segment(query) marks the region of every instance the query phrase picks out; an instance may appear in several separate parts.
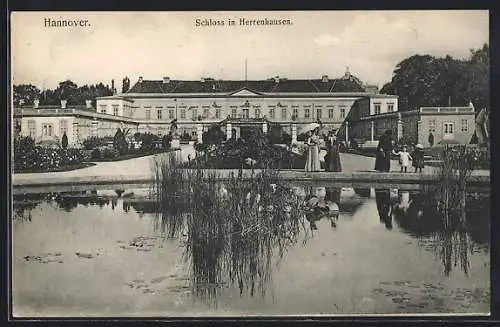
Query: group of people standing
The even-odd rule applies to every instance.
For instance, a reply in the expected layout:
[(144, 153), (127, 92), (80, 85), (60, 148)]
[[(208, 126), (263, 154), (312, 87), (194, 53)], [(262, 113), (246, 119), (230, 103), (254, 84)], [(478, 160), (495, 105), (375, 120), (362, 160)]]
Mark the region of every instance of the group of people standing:
[[(410, 154), (407, 150), (406, 144), (398, 151), (395, 150), (395, 140), (393, 139), (391, 130), (387, 130), (379, 139), (377, 150), (375, 165), (375, 170), (381, 172), (390, 172), (390, 167), (391, 153), (399, 157), (399, 161), (401, 172), (407, 172), (410, 165), (410, 161), (416, 172), (422, 172), (424, 165), (424, 157), (423, 146), (418, 143)], [(320, 135), (320, 128), (318, 127), (313, 130), (306, 133), (306, 144), (308, 148), (305, 167), (305, 171), (310, 172), (316, 172), (321, 171), (320, 150), (322, 142)], [(340, 160), (340, 145), (337, 138), (335, 128), (329, 132), (328, 136), (324, 138), (324, 142), (327, 153), (325, 157), (325, 171), (334, 172), (341, 172), (342, 168)]]
[(417, 144), (411, 154), (407, 151), (407, 147), (405, 144), (400, 151), (395, 151), (394, 146), (395, 146), (395, 142), (392, 137), (392, 130), (387, 130), (379, 139), (377, 150), (375, 166), (375, 170), (381, 172), (390, 172), (390, 165), (391, 153), (399, 157), (399, 161), (401, 172), (407, 172), (410, 165), (410, 160), (416, 172), (421, 172), (424, 167), (424, 156), (423, 147), (421, 144)]
[[(321, 143), (320, 128), (318, 127), (311, 131), (306, 133), (306, 144), (308, 148), (305, 169), (305, 171), (310, 172), (321, 171), (320, 152)], [(340, 159), (339, 143), (336, 136), (336, 130), (332, 129), (324, 140), (327, 153), (325, 157), (325, 170), (333, 172), (341, 172), (342, 170)]]

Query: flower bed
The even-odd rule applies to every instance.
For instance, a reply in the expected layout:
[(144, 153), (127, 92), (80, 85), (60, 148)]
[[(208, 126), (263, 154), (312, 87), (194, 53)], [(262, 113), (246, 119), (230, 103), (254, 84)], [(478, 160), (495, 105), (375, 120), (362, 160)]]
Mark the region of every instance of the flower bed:
[(210, 146), (196, 156), (197, 157), (184, 165), (190, 168), (200, 167), (204, 168), (225, 169), (252, 168), (246, 161), (247, 157), (255, 160), (254, 168), (259, 169), (265, 168), (286, 169), (304, 169), (306, 159), (305, 154), (297, 151), (297, 153), (290, 151), (288, 148), (269, 144), (263, 144), (256, 147), (251, 145), (235, 142), (228, 142)]
[(86, 167), (89, 165), (84, 163), (87, 158), (85, 152), (78, 149), (59, 149), (47, 148), (39, 146), (35, 146), (34, 141), (28, 137), (18, 137), (14, 143), (14, 173), (27, 172), (41, 172), (62, 171), (73, 170), (73, 169)]

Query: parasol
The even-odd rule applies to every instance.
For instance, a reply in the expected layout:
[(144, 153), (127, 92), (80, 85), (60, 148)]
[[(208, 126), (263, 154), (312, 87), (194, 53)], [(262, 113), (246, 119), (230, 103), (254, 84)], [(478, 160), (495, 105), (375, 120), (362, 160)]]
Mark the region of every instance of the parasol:
[(315, 129), (320, 127), (320, 124), (316, 123), (311, 123), (306, 125), (301, 129), (300, 134), (304, 134), (308, 132), (313, 131)]

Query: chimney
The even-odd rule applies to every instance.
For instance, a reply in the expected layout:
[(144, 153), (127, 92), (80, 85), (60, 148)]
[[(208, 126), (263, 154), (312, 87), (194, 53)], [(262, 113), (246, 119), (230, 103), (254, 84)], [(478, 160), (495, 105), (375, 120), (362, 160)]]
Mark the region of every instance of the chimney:
[(33, 106), (34, 108), (38, 108), (39, 106), (39, 100), (37, 99), (34, 100), (34, 105)]
[(68, 100), (60, 100), (61, 104), (61, 108), (64, 109), (66, 109), (67, 101)]
[(163, 77), (163, 84), (167, 84), (170, 83), (170, 78), (168, 77)]
[(328, 76), (329, 75), (323, 75), (322, 77), (322, 81), (323, 83), (327, 83), (329, 81)]
[(280, 79), (279, 76), (275, 76), (274, 79), (275, 83), (279, 83)]
[(114, 79), (112, 79), (111, 82), (111, 88), (113, 91), (114, 92), (115, 92)]
[(139, 83), (142, 83), (143, 79), (143, 78), (141, 75), (138, 80)]
[(86, 106), (87, 109), (91, 109), (92, 107), (92, 101), (90, 100), (85, 100)]

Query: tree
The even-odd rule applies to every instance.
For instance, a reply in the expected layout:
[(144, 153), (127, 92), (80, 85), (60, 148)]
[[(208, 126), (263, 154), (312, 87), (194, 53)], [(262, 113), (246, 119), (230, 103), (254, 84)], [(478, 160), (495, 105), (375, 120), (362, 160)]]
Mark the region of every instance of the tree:
[(13, 90), (13, 98), (15, 106), (22, 105), (33, 105), (35, 99), (39, 99), (41, 92), (39, 88), (31, 84), (23, 84), (19, 85), (14, 85)]
[(113, 141), (113, 148), (117, 150), (120, 154), (124, 154), (127, 152), (128, 148), (128, 144), (126, 140), (125, 135), (122, 130), (118, 127), (117, 131), (114, 136)]
[(222, 143), (225, 138), (225, 133), (221, 130), (220, 126), (216, 124), (217, 125), (210, 126), (207, 132), (203, 133), (202, 138), (204, 144), (218, 144)]
[(66, 134), (66, 132), (64, 132), (62, 137), (61, 144), (63, 149), (66, 149), (68, 146), (68, 138)]
[(428, 55), (415, 55), (405, 59), (399, 63), (394, 71), (392, 80), (381, 88), (381, 93), (388, 94), (394, 94), (399, 96), (399, 110), (401, 111), (417, 109), (422, 106), (428, 106), (467, 105), (471, 100), (478, 110), (489, 106), (489, 48), (486, 43), (481, 49), (471, 49), (471, 56), (466, 60), (455, 59), (448, 55), (443, 58), (438, 58)]

